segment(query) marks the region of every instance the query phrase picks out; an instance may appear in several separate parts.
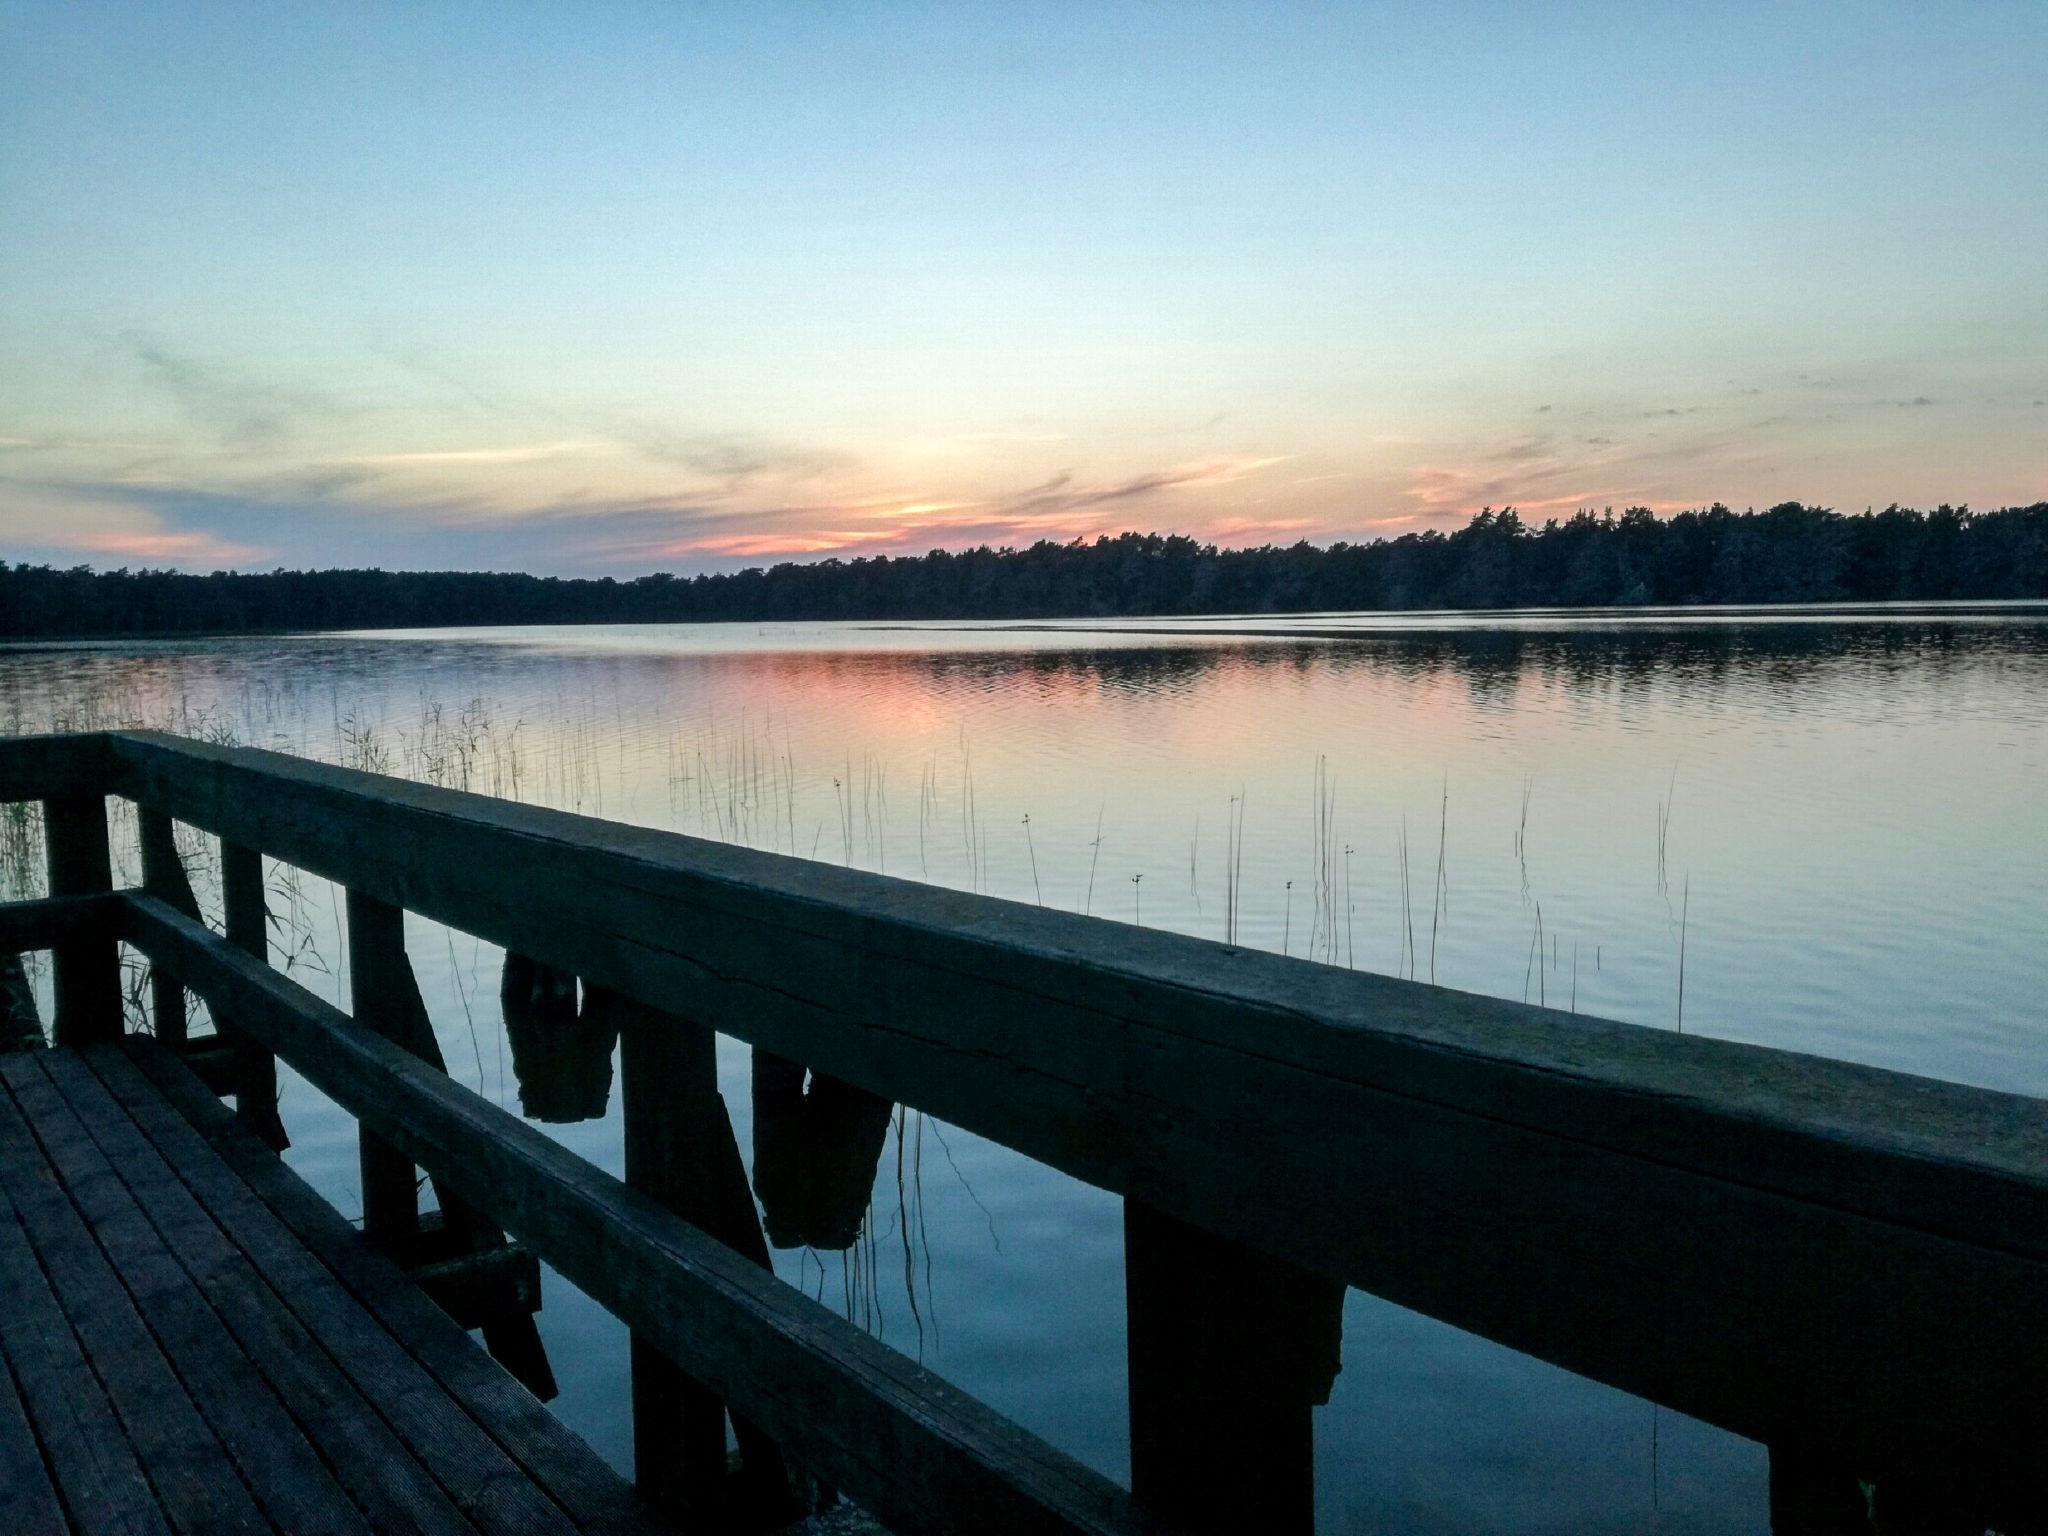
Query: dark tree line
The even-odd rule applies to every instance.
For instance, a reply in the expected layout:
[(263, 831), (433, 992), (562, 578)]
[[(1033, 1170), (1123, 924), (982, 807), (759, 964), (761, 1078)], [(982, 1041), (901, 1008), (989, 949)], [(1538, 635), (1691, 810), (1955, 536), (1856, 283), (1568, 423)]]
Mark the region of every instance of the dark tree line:
[(0, 638), (553, 623), (1087, 617), (1340, 610), (2048, 598), (2048, 503), (1981, 513), (1945, 505), (1927, 513), (1895, 507), (1854, 515), (1788, 502), (1763, 512), (1736, 513), (1721, 505), (1661, 519), (1644, 508), (1528, 524), (1512, 509), (1482, 512), (1456, 532), (1423, 531), (1368, 543), (1222, 549), (1182, 536), (1131, 533), (1084, 542), (796, 563), (688, 578), (662, 573), (625, 581), (486, 573), (349, 570), (198, 575), (164, 570), (112, 570), (0, 564)]

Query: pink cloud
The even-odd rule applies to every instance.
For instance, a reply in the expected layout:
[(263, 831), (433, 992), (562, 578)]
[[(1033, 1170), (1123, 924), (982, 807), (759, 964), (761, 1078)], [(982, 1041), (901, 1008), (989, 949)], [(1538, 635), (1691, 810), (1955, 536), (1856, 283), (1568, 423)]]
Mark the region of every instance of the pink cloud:
[(197, 531), (111, 531), (75, 535), (63, 541), (68, 547), (97, 554), (138, 561), (163, 561), (185, 565), (231, 566), (265, 558), (269, 552), (255, 546), (240, 544)]

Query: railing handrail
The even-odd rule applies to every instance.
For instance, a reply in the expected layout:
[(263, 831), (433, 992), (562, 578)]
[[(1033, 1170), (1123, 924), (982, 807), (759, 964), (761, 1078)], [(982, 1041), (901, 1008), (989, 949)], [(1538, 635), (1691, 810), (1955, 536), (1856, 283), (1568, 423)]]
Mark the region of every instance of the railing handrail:
[(247, 749), (121, 731), (63, 742), (0, 743), (0, 798), (111, 793), (813, 1067), (883, 1096), (904, 1100), (1136, 1202), (1760, 1439), (1836, 1417), (1891, 1451), (2021, 1415), (2048, 1377), (2048, 1103), (1836, 1061), (1588, 1018)]
[[(2016, 1202), (2005, 1239), (2043, 1258), (2048, 1251), (2048, 1107), (2042, 1100), (1752, 1044), (1687, 1035), (1274, 955), (1269, 952), (354, 770), (253, 748), (216, 746), (150, 731), (107, 734), (109, 791), (670, 1010), (695, 1004), (674, 990), (651, 995), (632, 959), (599, 953), (585, 933), (560, 933), (588, 882), (629, 890), (642, 906), (617, 912), (606, 932), (647, 948), (663, 920), (710, 910), (722, 921), (769, 911), (794, 935), (845, 922), (854, 932), (825, 935), (836, 947), (954, 980), (919, 1022), (932, 1053), (988, 1050), (967, 1026), (977, 990), (1002, 990), (1301, 1071), (1532, 1128), (1941, 1233), (1980, 1218), (1940, 1177), (1964, 1169), (1973, 1185), (2006, 1185)], [(1735, 1166), (1713, 1129), (1801, 1145), (1820, 1161)], [(1894, 1163), (1897, 1183), (1828, 1185), (1824, 1180), (1831, 1146)], [(1504, 1099), (1503, 1082), (1590, 1093), (1640, 1111), (1596, 1121), (1529, 1091)], [(432, 842), (458, 840), (492, 856), (461, 869), (431, 867)], [(848, 1063), (840, 1076), (892, 1098), (918, 1087)], [(863, 1000), (803, 1002), (822, 1019), (853, 1023)], [(710, 1009), (721, 1031), (752, 1039), (744, 1011)], [(758, 985), (787, 991), (796, 964), (766, 963)], [(480, 887), (521, 908), (491, 922)], [(1027, 1055), (1051, 1054), (1028, 1030), (1007, 1046)], [(551, 883), (547, 863), (567, 857), (574, 886)], [(1186, 1109), (1168, 1099), (1131, 1110), (1129, 1119)], [(875, 978), (846, 976), (836, 995), (873, 989)], [(1081, 1062), (1043, 1062), (1047, 1075), (1069, 1080)], [(739, 984), (700, 965), (705, 986)], [(1087, 1084), (1099, 1102), (1117, 1091), (1104, 1081)], [(365, 847), (363, 837), (385, 832), (391, 847)]]

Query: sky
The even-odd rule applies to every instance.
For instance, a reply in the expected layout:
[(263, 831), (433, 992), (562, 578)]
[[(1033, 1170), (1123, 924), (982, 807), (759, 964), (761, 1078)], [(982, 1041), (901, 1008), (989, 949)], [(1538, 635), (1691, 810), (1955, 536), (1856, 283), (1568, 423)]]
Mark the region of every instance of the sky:
[(1512, 503), (1533, 519), (1610, 506), (2018, 504), (2048, 495), (2048, 5), (860, 5), (0, 4), (0, 558), (115, 567), (379, 566), (634, 574), (1159, 529), (1232, 544), (1387, 537)]

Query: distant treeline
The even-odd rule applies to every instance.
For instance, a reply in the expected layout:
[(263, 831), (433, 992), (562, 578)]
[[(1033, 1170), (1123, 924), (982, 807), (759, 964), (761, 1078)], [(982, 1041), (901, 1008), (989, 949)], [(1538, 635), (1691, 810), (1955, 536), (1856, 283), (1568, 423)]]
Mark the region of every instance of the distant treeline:
[(1895, 507), (1851, 516), (1789, 502), (1762, 512), (1735, 513), (1722, 505), (1661, 519), (1644, 508), (1528, 524), (1513, 510), (1483, 511), (1457, 532), (1420, 531), (1370, 543), (1221, 549), (1187, 537), (1132, 533), (1085, 542), (794, 563), (693, 577), (658, 574), (627, 580), (365, 569), (213, 575), (0, 564), (0, 638), (513, 624), (865, 619), (1004, 619), (1330, 610), (2048, 598), (2048, 503), (1981, 513), (1945, 506), (1928, 513)]

